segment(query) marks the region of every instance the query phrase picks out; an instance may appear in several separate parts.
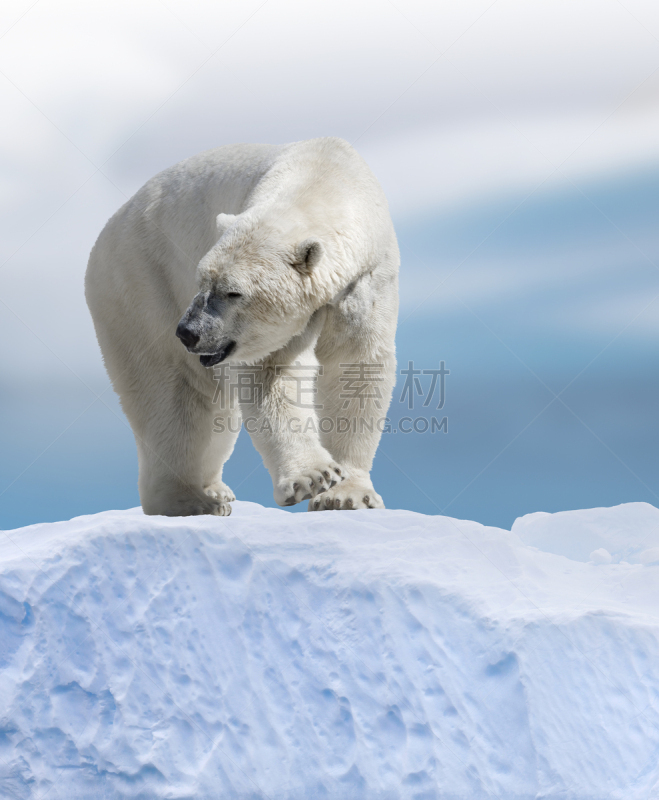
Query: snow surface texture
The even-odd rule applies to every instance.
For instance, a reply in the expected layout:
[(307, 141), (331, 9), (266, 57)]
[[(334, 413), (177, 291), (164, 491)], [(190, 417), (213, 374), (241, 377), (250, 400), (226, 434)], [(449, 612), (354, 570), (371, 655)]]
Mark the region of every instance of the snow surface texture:
[(585, 511), (530, 515), (517, 521), (512, 533), (474, 523), (401, 511), (366, 511), (293, 514), (238, 501), (230, 518), (148, 518), (138, 510), (111, 512), (6, 532), (0, 539), (0, 797), (4, 798), (261, 798), (297, 800), (394, 798), (587, 800), (659, 798), (659, 566), (659, 510), (643, 503)]

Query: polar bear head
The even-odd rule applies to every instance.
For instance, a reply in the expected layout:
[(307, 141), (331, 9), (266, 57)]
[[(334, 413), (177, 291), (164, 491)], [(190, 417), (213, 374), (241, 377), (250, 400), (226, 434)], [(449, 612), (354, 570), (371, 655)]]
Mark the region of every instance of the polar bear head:
[(326, 251), (318, 238), (306, 236), (265, 222), (247, 212), (239, 216), (220, 214), (217, 219), (219, 241), (202, 259), (197, 270), (198, 292), (177, 326), (176, 334), (190, 352), (199, 355), (202, 366), (211, 367), (227, 359), (254, 362), (278, 350), (303, 331), (314, 312), (325, 303), (326, 288), (322, 273), (322, 263)]

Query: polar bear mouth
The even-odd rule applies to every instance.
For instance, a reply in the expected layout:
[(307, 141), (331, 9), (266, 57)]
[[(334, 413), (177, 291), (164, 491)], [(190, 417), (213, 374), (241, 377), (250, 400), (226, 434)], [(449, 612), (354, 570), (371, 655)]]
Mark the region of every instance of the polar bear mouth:
[(204, 355), (200, 356), (200, 363), (205, 367), (210, 368), (223, 361), (236, 349), (236, 341), (231, 341), (213, 355)]

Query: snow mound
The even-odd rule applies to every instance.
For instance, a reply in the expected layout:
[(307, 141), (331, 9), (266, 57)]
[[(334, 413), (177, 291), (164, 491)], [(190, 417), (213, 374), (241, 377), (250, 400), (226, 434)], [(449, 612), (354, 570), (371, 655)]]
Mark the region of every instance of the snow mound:
[(138, 510), (110, 512), (6, 532), (0, 540), (0, 796), (4, 798), (249, 798), (253, 800), (375, 799), (640, 800), (659, 799), (659, 570), (644, 553), (658, 545), (659, 511), (646, 504), (523, 517), (510, 532), (473, 523), (400, 511), (295, 514), (236, 502), (231, 518), (147, 518)]
[(543, 512), (530, 514), (516, 520), (511, 530), (525, 543), (545, 551), (566, 556), (574, 560), (601, 563), (621, 562), (649, 564), (659, 563), (659, 510), (646, 503), (640, 502), (621, 505), (614, 507), (562, 512), (552, 514)]

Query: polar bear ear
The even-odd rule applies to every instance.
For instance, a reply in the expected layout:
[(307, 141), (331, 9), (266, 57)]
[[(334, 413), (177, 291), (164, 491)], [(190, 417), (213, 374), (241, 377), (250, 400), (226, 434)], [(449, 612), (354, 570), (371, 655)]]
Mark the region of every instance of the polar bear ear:
[(218, 233), (221, 236), (234, 224), (237, 218), (236, 215), (221, 213), (216, 216), (216, 225)]
[(293, 265), (301, 274), (309, 275), (321, 258), (323, 254), (323, 248), (320, 241), (311, 238), (303, 241), (295, 248), (295, 256)]

